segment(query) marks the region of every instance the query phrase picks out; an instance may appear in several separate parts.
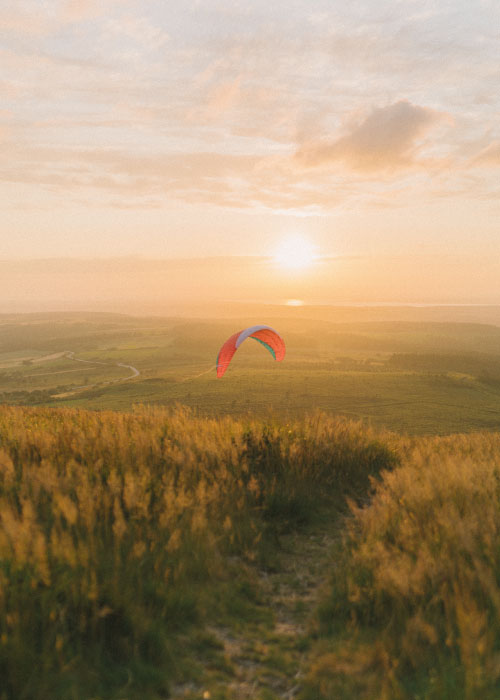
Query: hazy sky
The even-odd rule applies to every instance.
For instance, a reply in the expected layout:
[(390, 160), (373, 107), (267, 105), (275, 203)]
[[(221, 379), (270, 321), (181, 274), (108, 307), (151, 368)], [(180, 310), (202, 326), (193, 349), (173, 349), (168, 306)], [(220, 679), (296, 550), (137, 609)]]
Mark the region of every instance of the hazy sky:
[[(448, 267), (448, 276), (458, 290), (460, 278), (477, 277), (476, 298), (500, 301), (500, 267), (500, 3), (496, 0), (179, 0), (0, 0), (0, 152), (0, 258), (101, 257), (136, 255), (146, 257), (271, 256), (279, 242), (294, 233), (306, 237), (322, 255), (379, 260), (399, 259), (399, 269), (411, 269), (417, 255)], [(486, 288), (480, 272), (484, 263), (488, 268)]]

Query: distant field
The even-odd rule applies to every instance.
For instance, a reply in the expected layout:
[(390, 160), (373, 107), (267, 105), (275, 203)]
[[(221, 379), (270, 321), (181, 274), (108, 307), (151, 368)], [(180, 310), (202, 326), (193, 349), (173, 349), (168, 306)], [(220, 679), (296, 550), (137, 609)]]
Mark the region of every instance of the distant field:
[[(247, 318), (217, 320), (141, 318), (108, 314), (43, 314), (0, 317), (0, 402), (9, 404), (71, 406), (86, 408), (128, 410), (135, 404), (188, 405), (203, 415), (264, 415), (270, 411), (296, 418), (317, 409), (350, 417), (366, 419), (376, 426), (412, 433), (443, 433), (500, 428), (500, 327), (485, 324), (430, 322), (340, 322), (306, 318)], [(239, 350), (223, 380), (216, 378), (214, 367), (218, 348), (230, 334), (258, 320), (267, 321), (284, 335), (288, 354), (282, 364), (275, 363), (259, 344), (248, 340)], [(140, 374), (133, 379), (130, 367), (135, 367)]]

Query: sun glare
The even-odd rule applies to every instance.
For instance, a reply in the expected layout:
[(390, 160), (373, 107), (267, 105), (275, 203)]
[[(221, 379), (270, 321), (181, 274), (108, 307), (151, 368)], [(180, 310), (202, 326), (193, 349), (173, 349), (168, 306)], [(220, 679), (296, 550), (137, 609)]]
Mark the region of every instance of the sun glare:
[(298, 270), (303, 269), (311, 265), (317, 257), (314, 246), (308, 240), (298, 236), (293, 236), (283, 240), (276, 251), (274, 258), (275, 263), (284, 268), (291, 270)]

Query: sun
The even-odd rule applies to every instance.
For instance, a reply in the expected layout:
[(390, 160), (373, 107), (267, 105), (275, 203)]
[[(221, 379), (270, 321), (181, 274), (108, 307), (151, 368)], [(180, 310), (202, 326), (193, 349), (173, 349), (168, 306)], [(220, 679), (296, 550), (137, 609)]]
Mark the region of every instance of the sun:
[(300, 270), (308, 267), (318, 258), (314, 245), (308, 240), (300, 236), (289, 236), (281, 242), (276, 251), (274, 257), (274, 262), (281, 267), (290, 270)]

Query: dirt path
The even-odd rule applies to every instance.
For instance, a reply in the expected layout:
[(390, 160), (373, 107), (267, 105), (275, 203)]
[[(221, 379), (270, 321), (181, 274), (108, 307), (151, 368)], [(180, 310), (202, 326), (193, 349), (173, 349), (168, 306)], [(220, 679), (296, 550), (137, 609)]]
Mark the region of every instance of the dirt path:
[(70, 351), (66, 351), (65, 354), (67, 358), (75, 361), (88, 364), (98, 364), (103, 365), (116, 366), (126, 368), (131, 370), (132, 374), (127, 377), (109, 381), (104, 383), (108, 384), (120, 381), (125, 381), (140, 375), (140, 371), (136, 368), (130, 365), (122, 363), (116, 362), (111, 363), (93, 360), (85, 360), (80, 358), (76, 358), (74, 352)]
[(85, 360), (80, 358), (76, 358), (74, 351), (64, 351), (63, 355), (65, 355), (68, 359), (85, 364), (115, 366), (129, 369), (133, 372), (129, 376), (105, 381), (103, 382), (79, 386), (68, 392), (54, 395), (54, 398), (66, 398), (73, 395), (92, 388), (124, 382), (134, 378), (140, 375), (140, 371), (135, 367), (127, 364), (116, 362), (111, 363), (93, 360)]
[(280, 548), (274, 569), (257, 571), (261, 596), (262, 621), (233, 627), (212, 626), (209, 630), (218, 643), (223, 661), (223, 673), (220, 672), (221, 661), (207, 669), (204, 687), (189, 684), (174, 688), (171, 696), (173, 700), (291, 700), (299, 695), (308, 664), (308, 655), (314, 624), (314, 615), (323, 588), (329, 579), (334, 562), (335, 543), (339, 540), (338, 522), (329, 522), (306, 533), (296, 533), (280, 537)]

